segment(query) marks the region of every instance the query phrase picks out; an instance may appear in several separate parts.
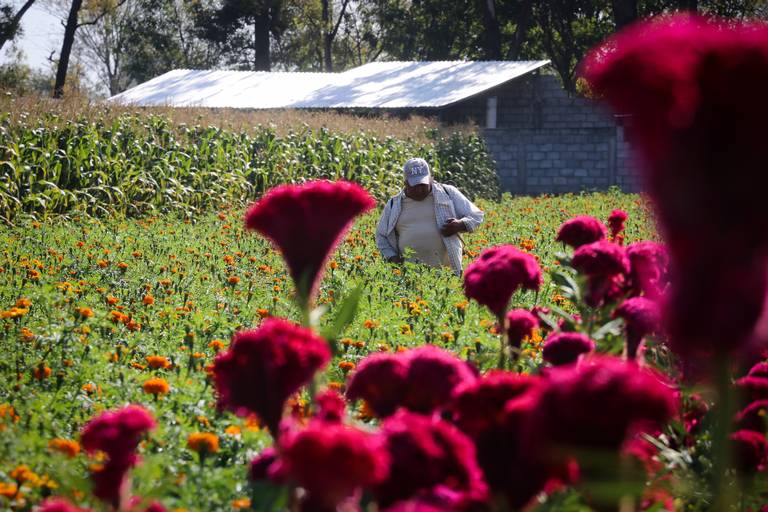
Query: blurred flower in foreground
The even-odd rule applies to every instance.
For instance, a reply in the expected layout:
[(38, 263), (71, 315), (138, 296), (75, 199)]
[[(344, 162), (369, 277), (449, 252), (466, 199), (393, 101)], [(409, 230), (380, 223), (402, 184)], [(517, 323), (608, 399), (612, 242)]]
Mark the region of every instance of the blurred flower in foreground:
[(326, 261), (355, 217), (373, 208), (376, 201), (359, 185), (349, 182), (314, 181), (303, 185), (283, 185), (272, 189), (248, 210), (245, 217), (246, 227), (257, 231), (272, 241), (280, 250), (287, 264), (302, 304), (308, 304), (315, 292)]

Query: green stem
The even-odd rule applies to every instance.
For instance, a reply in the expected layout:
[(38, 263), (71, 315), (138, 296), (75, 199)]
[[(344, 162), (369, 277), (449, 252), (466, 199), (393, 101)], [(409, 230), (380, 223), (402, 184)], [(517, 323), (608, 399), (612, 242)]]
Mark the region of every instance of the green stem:
[(733, 487), (729, 486), (726, 473), (731, 466), (730, 437), (732, 430), (732, 421), (736, 407), (730, 373), (731, 359), (724, 355), (716, 358), (715, 376), (716, 394), (717, 403), (715, 403), (712, 446), (713, 471), (710, 481), (710, 494), (713, 500), (713, 511), (729, 511), (733, 502)]

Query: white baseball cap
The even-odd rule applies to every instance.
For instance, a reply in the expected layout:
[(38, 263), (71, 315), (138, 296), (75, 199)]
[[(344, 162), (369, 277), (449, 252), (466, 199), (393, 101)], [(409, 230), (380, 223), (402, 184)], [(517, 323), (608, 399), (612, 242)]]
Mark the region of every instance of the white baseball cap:
[(411, 158), (403, 165), (403, 173), (405, 178), (410, 186), (413, 186), (421, 184), (428, 184), (430, 181), (430, 169), (428, 164), (423, 158)]

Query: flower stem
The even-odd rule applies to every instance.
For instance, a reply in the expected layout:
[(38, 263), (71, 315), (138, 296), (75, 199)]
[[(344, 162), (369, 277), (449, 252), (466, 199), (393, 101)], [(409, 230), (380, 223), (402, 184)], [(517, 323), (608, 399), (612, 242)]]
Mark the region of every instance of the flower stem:
[(726, 355), (716, 358), (715, 376), (716, 394), (717, 403), (715, 405), (713, 429), (712, 450), (713, 463), (710, 484), (710, 494), (713, 500), (713, 511), (729, 511), (733, 502), (733, 488), (728, 485), (726, 473), (731, 466), (730, 447), (730, 436), (732, 429), (732, 421), (735, 411), (735, 402), (730, 373), (731, 361)]

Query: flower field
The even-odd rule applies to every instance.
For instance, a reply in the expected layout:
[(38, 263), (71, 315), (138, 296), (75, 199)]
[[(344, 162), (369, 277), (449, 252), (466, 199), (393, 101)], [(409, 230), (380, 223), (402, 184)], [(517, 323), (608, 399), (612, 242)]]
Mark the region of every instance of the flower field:
[[(227, 347), (235, 330), (258, 325), (265, 316), (278, 316), (296, 320), (301, 317), (292, 297), (293, 287), (280, 256), (263, 238), (245, 232), (242, 211), (222, 211), (192, 223), (170, 217), (100, 221), (85, 219), (41, 224), (34, 222), (3, 230), (2, 272), (0, 282), (2, 371), (0, 445), (2, 506), (23, 509), (50, 494), (89, 498), (87, 468), (97, 462), (80, 451), (79, 430), (94, 414), (130, 403), (143, 404), (155, 417), (159, 426), (142, 448), (143, 463), (134, 470), (133, 489), (136, 495), (159, 498), (168, 509), (219, 510), (241, 506), (251, 497), (246, 475), (248, 461), (272, 442), (257, 419), (216, 412), (215, 397), (206, 369), (216, 354)], [(339, 336), (339, 351), (321, 378), (322, 385), (342, 389), (350, 373), (365, 355), (383, 351), (392, 352), (431, 343), (472, 360), (483, 370), (495, 367), (499, 341), (493, 315), (464, 297), (461, 280), (449, 272), (415, 265), (395, 266), (383, 263), (372, 240), (378, 211), (361, 217), (328, 264), (317, 302), (329, 308), (324, 320), (329, 323), (343, 298), (359, 285), (363, 288), (356, 317)], [(587, 212), (604, 219), (614, 207), (629, 211), (627, 240), (646, 239), (653, 233), (640, 196), (614, 194), (508, 199), (501, 203), (480, 202), (487, 216), (479, 231), (465, 237), (469, 256), (489, 246), (510, 242), (536, 255), (544, 268), (554, 269), (562, 245), (554, 240), (558, 226), (573, 214)], [(554, 305), (574, 309), (547, 277), (539, 294), (528, 293), (515, 302), (515, 306)], [(525, 347), (520, 370), (529, 370), (541, 364), (541, 338), (536, 335)], [(210, 435), (218, 449), (203, 460), (194, 449)], [(297, 415), (304, 413), (306, 392), (290, 401)], [(365, 422), (365, 410), (351, 409), (352, 420)], [(21, 466), (31, 472), (19, 481), (12, 475)]]

